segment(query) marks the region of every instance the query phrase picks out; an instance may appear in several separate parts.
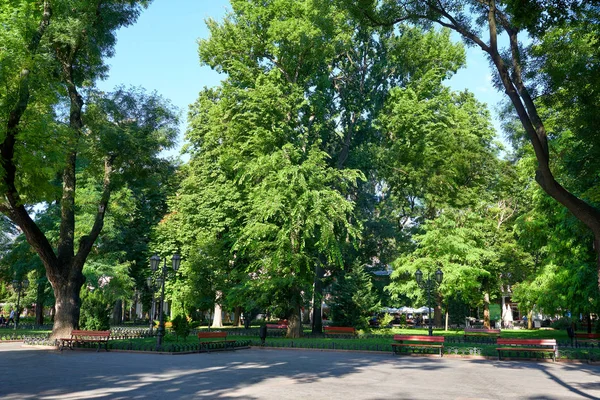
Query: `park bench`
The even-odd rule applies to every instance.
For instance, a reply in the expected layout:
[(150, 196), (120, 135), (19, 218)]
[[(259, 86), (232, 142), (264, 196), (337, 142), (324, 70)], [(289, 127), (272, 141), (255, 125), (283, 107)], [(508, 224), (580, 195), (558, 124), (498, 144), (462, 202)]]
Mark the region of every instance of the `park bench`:
[(209, 352), (211, 348), (214, 349), (220, 348), (223, 349), (230, 349), (235, 350), (235, 346), (236, 340), (230, 340), (226, 339), (227, 335), (227, 332), (198, 332), (197, 337), (198, 335), (200, 346), (199, 351), (206, 350), (206, 352)]
[(574, 336), (576, 340), (576, 346), (577, 344), (578, 346), (579, 342), (587, 343), (597, 343), (600, 339), (600, 334), (598, 333), (581, 333), (575, 332)]
[(110, 331), (102, 331), (80, 330), (72, 330), (70, 338), (60, 338), (59, 341), (60, 343), (58, 348), (62, 351), (66, 345), (73, 351), (73, 344), (98, 343), (97, 353), (100, 349), (103, 343), (107, 352), (108, 341), (110, 337)]
[(323, 327), (324, 330), (324, 334), (329, 335), (350, 335), (354, 336), (356, 335), (356, 331), (354, 327), (342, 327), (327, 326)]
[(279, 323), (277, 324), (266, 324), (267, 329), (287, 329), (288, 327), (288, 325), (287, 324)]
[(437, 349), (441, 358), (442, 357), (445, 338), (444, 336), (434, 336), (412, 335), (394, 335), (393, 340), (399, 343), (393, 343), (391, 344), (394, 354), (402, 354), (402, 350), (404, 349), (412, 353), (416, 350), (423, 352), (424, 350)]
[(552, 360), (556, 361), (557, 344), (555, 339), (507, 339), (497, 338), (497, 345), (502, 347), (497, 347), (499, 361), (503, 352), (516, 352), (518, 356), (520, 352), (526, 353), (546, 353), (551, 354)]
[(483, 337), (492, 337), (496, 338), (500, 336), (502, 330), (498, 329), (491, 329), (481, 328), (483, 329), (475, 328), (465, 328), (464, 331), (464, 336), (465, 342), (468, 337), (476, 337), (474, 336)]

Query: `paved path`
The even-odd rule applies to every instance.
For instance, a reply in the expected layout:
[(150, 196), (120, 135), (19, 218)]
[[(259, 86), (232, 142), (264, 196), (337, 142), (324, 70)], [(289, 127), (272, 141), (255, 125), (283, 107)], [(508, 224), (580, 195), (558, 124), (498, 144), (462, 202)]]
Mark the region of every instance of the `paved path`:
[(44, 350), (20, 347), (20, 343), (0, 344), (0, 398), (7, 399), (193, 399), (325, 399), (329, 400), (372, 399), (552, 399), (560, 400), (579, 399), (600, 399), (600, 366), (526, 361), (480, 361), (445, 358), (412, 357), (362, 353), (295, 350), (249, 349), (236, 351), (183, 355), (138, 354), (134, 353)]

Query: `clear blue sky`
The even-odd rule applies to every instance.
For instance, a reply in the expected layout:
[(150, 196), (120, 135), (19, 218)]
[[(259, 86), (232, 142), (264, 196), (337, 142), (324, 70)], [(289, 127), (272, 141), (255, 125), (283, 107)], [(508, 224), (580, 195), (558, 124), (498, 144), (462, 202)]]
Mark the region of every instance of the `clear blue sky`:
[[(221, 20), (229, 7), (229, 0), (154, 0), (147, 10), (142, 13), (135, 25), (119, 30), (115, 57), (107, 61), (110, 66), (109, 79), (98, 84), (102, 90), (110, 91), (118, 84), (141, 86), (150, 91), (155, 90), (169, 100), (183, 112), (182, 136), (189, 104), (194, 102), (202, 88), (218, 85), (222, 78), (208, 67), (201, 67), (199, 63), (197, 40), (208, 36), (205, 20), (211, 18)], [(502, 97), (491, 85), (491, 75), (487, 60), (477, 48), (467, 48), (467, 68), (460, 71), (450, 82), (450, 86), (456, 90), (469, 89), (479, 100), (488, 104), (493, 116), (495, 106)], [(494, 124), (498, 130), (499, 125), (497, 120)]]

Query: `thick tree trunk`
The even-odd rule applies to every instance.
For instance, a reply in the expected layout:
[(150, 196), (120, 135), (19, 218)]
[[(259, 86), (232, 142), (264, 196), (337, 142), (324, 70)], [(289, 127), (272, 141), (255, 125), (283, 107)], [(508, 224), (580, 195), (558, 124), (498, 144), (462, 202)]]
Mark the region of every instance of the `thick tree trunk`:
[(239, 307), (235, 307), (234, 312), (233, 326), (238, 327), (242, 326), (241, 321), (241, 311), (242, 313), (241, 307), (237, 306)]
[(490, 314), (489, 305), (490, 300), (489, 293), (485, 291), (484, 296), (484, 327), (488, 329), (492, 328), (491, 327), (490, 320)]
[(111, 321), (111, 325), (118, 325), (121, 323), (123, 315), (122, 310), (122, 300), (117, 300), (114, 305), (113, 308), (112, 316)]
[(54, 290), (55, 300), (55, 310), (54, 323), (51, 338), (69, 337), (72, 330), (79, 327), (80, 308), (81, 304), (80, 291), (86, 279), (81, 272), (76, 272), (72, 272), (66, 281), (58, 282), (50, 277), (50, 281)]
[(288, 319), (287, 338), (298, 338), (302, 336), (302, 328), (300, 312), (300, 306), (293, 307), (293, 309)]

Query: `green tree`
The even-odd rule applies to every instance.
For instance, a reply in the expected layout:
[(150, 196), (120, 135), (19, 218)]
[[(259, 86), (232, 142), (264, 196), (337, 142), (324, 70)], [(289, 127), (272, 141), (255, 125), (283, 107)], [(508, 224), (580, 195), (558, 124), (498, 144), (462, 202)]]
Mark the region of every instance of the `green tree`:
[[(3, 27), (2, 38), (8, 50), (4, 52), (1, 71), (3, 84), (0, 100), (2, 127), (0, 132), (1, 178), (0, 189), (4, 195), (0, 205), (0, 211), (18, 225), (43, 262), (56, 299), (53, 336), (65, 335), (78, 324), (81, 288), (84, 282), (83, 267), (102, 229), (111, 193), (118, 182), (121, 169), (129, 166), (128, 153), (141, 154), (134, 148), (126, 148), (128, 144), (141, 144), (132, 140), (119, 147), (111, 134), (119, 131), (125, 137), (147, 137), (148, 149), (156, 152), (173, 142), (175, 122), (170, 113), (163, 113), (161, 118), (107, 120), (103, 128), (86, 121), (82, 90), (107, 73), (104, 59), (113, 53), (116, 30), (134, 22), (147, 1), (91, 1), (73, 0), (65, 2), (26, 2), (2, 4), (0, 15)], [(96, 179), (99, 195), (96, 199), (93, 223), (85, 234), (79, 236), (76, 228), (78, 175), (86, 174), (88, 179)], [(26, 205), (57, 201), (60, 205), (60, 227), (57, 241), (52, 243), (27, 212)]]
[[(557, 159), (550, 150), (553, 142), (565, 138), (557, 132), (549, 131), (540, 109), (540, 102), (536, 97), (538, 79), (543, 72), (532, 52), (532, 44), (537, 44), (546, 31), (566, 23), (574, 23), (596, 29), (598, 7), (594, 4), (574, 1), (569, 3), (575, 7), (571, 10), (556, 6), (550, 8), (551, 14), (537, 1), (516, 2), (486, 1), (430, 1), (416, 2), (397, 0), (362, 0), (344, 2), (370, 24), (389, 26), (405, 21), (414, 21), (427, 24), (435, 23), (454, 30), (469, 44), (478, 47), (488, 56), (495, 74), (495, 81), (498, 87), (506, 93), (533, 149), (537, 163), (535, 179), (545, 192), (565, 207), (593, 233), (597, 270), (597, 284), (600, 289), (600, 211), (596, 204), (572, 188), (557, 181), (553, 160)], [(598, 64), (594, 60), (577, 64), (587, 73), (596, 69)], [(508, 49), (500, 49), (499, 38), (503, 33), (508, 40)], [(553, 56), (541, 61), (544, 67), (551, 67)], [(556, 84), (562, 81), (550, 79)]]
[(336, 326), (352, 326), (358, 329), (363, 329), (368, 328), (370, 318), (381, 310), (381, 304), (375, 292), (372, 281), (371, 275), (365, 270), (364, 266), (355, 265), (350, 271), (340, 274), (337, 278), (332, 287), (332, 297), (330, 301), (331, 319)]

